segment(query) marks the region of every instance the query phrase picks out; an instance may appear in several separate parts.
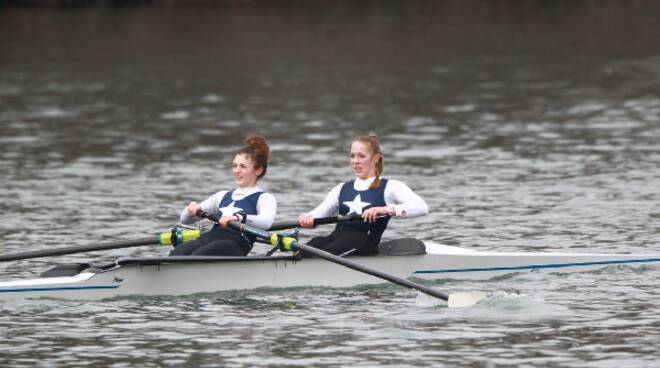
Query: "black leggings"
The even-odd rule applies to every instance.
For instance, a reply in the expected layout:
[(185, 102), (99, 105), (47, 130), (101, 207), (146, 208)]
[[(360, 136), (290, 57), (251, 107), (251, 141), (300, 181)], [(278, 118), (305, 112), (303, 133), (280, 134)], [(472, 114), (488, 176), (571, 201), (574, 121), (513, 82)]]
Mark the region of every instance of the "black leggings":
[(177, 246), (171, 251), (170, 256), (177, 256), (192, 255), (199, 256), (246, 256), (250, 251), (250, 246), (246, 239), (239, 234), (231, 232), (219, 228), (215, 228), (201, 235), (198, 239), (181, 244)]
[[(350, 251), (350, 254), (362, 254), (361, 250), (368, 245), (368, 239), (367, 234), (362, 231), (348, 227), (343, 227), (339, 229), (336, 229), (328, 236), (312, 238), (307, 244), (308, 245), (336, 255), (340, 255)], [(302, 257), (309, 257), (312, 255), (301, 252)]]

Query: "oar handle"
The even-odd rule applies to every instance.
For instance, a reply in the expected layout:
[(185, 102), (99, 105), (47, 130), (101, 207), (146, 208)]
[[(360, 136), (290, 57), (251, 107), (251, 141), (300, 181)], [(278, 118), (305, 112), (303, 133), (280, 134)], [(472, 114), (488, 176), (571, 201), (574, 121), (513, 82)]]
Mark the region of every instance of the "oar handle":
[[(350, 214), (350, 215), (315, 218), (314, 221), (314, 226), (320, 225), (337, 223), (343, 221), (351, 221), (362, 220), (361, 215), (355, 214)], [(290, 221), (286, 222), (275, 223), (268, 229), (271, 231), (276, 231), (298, 227), (300, 226), (299, 221)]]
[[(347, 215), (335, 216), (330, 217), (316, 218), (314, 220), (314, 226), (327, 224), (331, 224), (340, 222), (345, 221), (352, 221), (363, 220), (362, 216), (358, 214), (351, 214)], [(282, 222), (274, 223), (269, 229), (269, 231), (276, 231), (300, 227), (300, 223), (297, 221), (286, 221)], [(219, 218), (213, 214), (207, 213), (200, 209), (196, 214), (199, 217), (208, 219), (213, 222), (218, 222)]]
[[(314, 225), (319, 225), (335, 223), (343, 221), (349, 221), (362, 220), (361, 216), (357, 214), (351, 214), (352, 215), (326, 217), (314, 219)], [(300, 226), (299, 221), (291, 222), (286, 222), (274, 223), (269, 229), (269, 231), (276, 231), (298, 227)], [(196, 215), (201, 218), (205, 218), (213, 222), (218, 222), (219, 218), (215, 215), (211, 213), (208, 213), (200, 209), (197, 211)]]
[[(243, 231), (244, 228), (249, 227), (251, 231), (246, 231), (262, 239), (267, 240), (270, 244), (270, 234), (266, 231), (251, 227), (247, 225), (237, 221), (230, 221), (228, 226), (240, 231)], [(203, 211), (200, 209), (196, 212), (196, 216), (207, 219), (215, 223), (216, 223), (221, 219), (217, 215)]]
[(211, 213), (208, 213), (200, 209), (196, 212), (196, 216), (200, 217), (201, 218), (205, 218), (213, 222), (218, 222), (219, 220), (219, 218), (215, 215)]

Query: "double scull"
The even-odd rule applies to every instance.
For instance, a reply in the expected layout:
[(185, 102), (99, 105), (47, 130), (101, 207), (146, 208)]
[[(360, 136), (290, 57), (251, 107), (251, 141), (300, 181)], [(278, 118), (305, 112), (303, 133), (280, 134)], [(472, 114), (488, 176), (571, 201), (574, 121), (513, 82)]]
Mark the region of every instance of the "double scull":
[[(244, 289), (300, 287), (348, 287), (365, 284), (383, 283), (382, 279), (360, 272), (348, 271), (340, 265), (317, 258), (301, 258), (285, 253), (272, 256), (223, 257), (156, 257), (120, 258), (113, 262), (60, 265), (45, 272), (38, 278), (0, 282), (0, 300), (47, 297), (52, 298), (91, 300), (140, 295), (182, 295)], [(609, 266), (660, 265), (660, 254), (557, 253), (543, 252), (501, 252), (479, 251), (407, 238), (381, 242), (380, 254), (375, 256), (346, 256), (351, 260), (402, 278), (483, 280), (511, 273), (526, 272), (558, 272), (562, 273), (588, 271)]]

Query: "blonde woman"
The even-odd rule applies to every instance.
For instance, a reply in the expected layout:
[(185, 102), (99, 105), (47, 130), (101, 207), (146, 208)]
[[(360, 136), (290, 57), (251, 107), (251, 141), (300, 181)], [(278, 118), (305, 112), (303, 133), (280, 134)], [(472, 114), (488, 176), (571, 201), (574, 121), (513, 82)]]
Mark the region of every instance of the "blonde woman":
[(378, 253), (378, 245), (391, 217), (411, 218), (426, 215), (428, 211), (427, 203), (402, 182), (381, 177), (384, 167), (378, 136), (371, 134), (356, 137), (350, 144), (349, 155), (350, 163), (355, 175), (353, 179), (335, 186), (320, 205), (310, 212), (299, 216), (299, 224), (305, 228), (314, 227), (314, 218), (356, 214), (361, 216), (364, 221), (343, 221), (338, 223), (332, 233), (327, 236), (313, 238), (307, 244), (336, 255), (347, 254), (366, 255)]

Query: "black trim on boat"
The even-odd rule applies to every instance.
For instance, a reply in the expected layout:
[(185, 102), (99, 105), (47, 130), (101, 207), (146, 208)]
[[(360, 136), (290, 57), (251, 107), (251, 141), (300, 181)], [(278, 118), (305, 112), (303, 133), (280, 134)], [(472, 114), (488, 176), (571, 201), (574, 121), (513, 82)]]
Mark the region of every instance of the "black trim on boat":
[(166, 257), (147, 257), (121, 258), (117, 260), (116, 264), (121, 266), (128, 265), (156, 265), (168, 263), (210, 263), (233, 262), (275, 261), (297, 261), (301, 258), (297, 256), (214, 256), (168, 256)]
[[(103, 264), (87, 263), (78, 263), (60, 264), (46, 271), (39, 276), (43, 278), (50, 277), (61, 277), (74, 276), (84, 271), (96, 273), (118, 266), (133, 265), (154, 265), (178, 263), (211, 263), (234, 262), (252, 262), (259, 261), (263, 262), (282, 261), (300, 261), (301, 257), (294, 255), (281, 255), (279, 256), (178, 256), (154, 257), (136, 257), (120, 258), (116, 262)], [(426, 254), (426, 250), (423, 242), (414, 238), (400, 238), (384, 241), (379, 244), (379, 252), (378, 256), (393, 256), (416, 255)]]
[[(206, 263), (235, 262), (274, 261), (300, 261), (301, 257), (294, 255), (284, 255), (280, 256), (183, 256), (149, 257), (121, 258), (117, 260), (116, 265), (157, 265), (167, 263)], [(390, 256), (421, 255), (426, 254), (425, 246), (423, 242), (414, 238), (399, 238), (381, 242), (379, 245), (379, 254), (376, 256)]]

